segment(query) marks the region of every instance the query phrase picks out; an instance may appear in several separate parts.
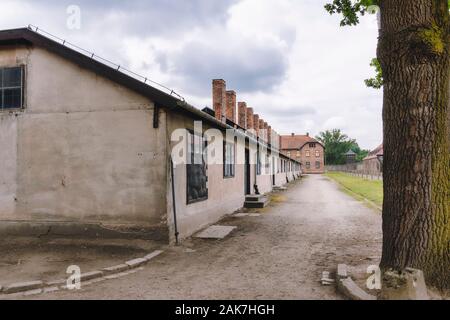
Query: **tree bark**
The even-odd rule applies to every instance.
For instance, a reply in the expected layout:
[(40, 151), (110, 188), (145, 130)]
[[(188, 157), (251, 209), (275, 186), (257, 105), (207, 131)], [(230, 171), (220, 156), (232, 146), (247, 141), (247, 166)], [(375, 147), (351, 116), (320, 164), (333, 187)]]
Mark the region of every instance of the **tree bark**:
[(381, 266), (384, 270), (388, 269), (401, 270), (407, 267), (417, 268), (424, 271), (428, 284), (443, 288), (450, 288), (450, 151), (449, 78), (450, 74), (449, 11), (447, 0), (380, 0), (381, 26), (378, 50), (378, 58), (382, 66), (384, 83), (383, 119), (384, 125), (384, 193), (383, 216), (383, 250)]

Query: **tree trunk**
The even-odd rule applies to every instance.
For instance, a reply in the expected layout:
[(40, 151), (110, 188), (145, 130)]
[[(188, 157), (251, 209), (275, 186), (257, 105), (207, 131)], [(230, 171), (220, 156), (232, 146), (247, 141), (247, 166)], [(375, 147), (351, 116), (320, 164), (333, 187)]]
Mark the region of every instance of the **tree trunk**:
[(450, 288), (450, 156), (449, 75), (450, 71), (449, 44), (449, 10), (447, 0), (380, 0), (381, 18), (381, 27), (378, 51), (378, 58), (382, 66), (384, 82), (383, 120), (384, 124), (384, 169), (383, 242), (382, 269), (400, 270), (411, 267), (423, 270), (429, 284), (442, 288)]

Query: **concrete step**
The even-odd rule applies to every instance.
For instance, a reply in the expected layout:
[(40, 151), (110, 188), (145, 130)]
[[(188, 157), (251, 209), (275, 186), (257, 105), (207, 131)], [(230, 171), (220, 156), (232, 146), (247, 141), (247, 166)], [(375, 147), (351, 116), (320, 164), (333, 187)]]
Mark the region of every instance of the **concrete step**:
[(264, 201), (267, 197), (264, 195), (247, 195), (245, 200), (249, 202), (253, 202)]
[(286, 187), (280, 186), (275, 186), (274, 188), (273, 186), (273, 191), (286, 191), (287, 189)]
[(263, 208), (267, 206), (269, 204), (270, 200), (265, 196), (248, 196), (250, 197), (246, 197), (246, 202), (245, 200), (244, 207), (247, 208)]

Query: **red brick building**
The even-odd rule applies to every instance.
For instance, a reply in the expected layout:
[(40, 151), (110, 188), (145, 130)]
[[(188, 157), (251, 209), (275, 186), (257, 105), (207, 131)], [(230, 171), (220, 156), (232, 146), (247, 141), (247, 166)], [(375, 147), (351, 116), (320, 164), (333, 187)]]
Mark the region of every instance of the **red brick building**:
[(370, 173), (376, 174), (378, 173), (382, 173), (382, 161), (384, 154), (383, 144), (382, 144), (369, 153), (367, 157), (363, 159), (364, 171)]
[(321, 174), (325, 172), (325, 148), (320, 142), (306, 134), (307, 135), (295, 135), (294, 133), (288, 136), (280, 136), (280, 149), (282, 153), (289, 157), (298, 161), (302, 164), (302, 172), (306, 174)]

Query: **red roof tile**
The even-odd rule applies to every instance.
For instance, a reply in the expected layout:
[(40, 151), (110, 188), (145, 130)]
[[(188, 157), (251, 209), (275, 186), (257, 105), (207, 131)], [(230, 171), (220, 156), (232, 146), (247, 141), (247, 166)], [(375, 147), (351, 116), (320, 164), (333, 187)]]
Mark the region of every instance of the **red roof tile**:
[(302, 148), (305, 144), (312, 142), (321, 144), (320, 142), (313, 138), (309, 136), (305, 135), (290, 135), (288, 136), (282, 136), (280, 137), (281, 141), (281, 148), (279, 148), (284, 150), (293, 149), (298, 149)]

